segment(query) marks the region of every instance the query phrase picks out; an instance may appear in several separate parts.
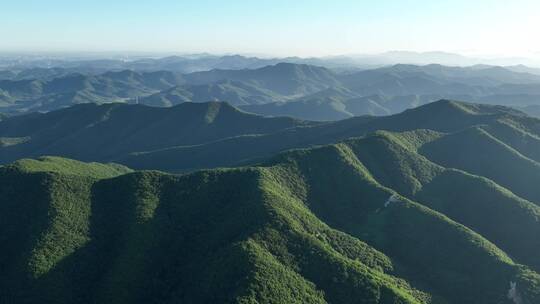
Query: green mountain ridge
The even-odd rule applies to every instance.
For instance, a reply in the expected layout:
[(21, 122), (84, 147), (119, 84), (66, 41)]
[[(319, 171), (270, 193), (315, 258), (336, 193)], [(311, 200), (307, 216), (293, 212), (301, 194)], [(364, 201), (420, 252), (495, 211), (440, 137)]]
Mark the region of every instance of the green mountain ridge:
[[(0, 230), (8, 232), (0, 241), (13, 246), (1, 258), (3, 296), (31, 303), (53, 300), (57, 302), (104, 302), (127, 303), (145, 302), (248, 303), (328, 303), (513, 303), (507, 296), (513, 281), (522, 303), (534, 303), (540, 299), (540, 276), (533, 270), (539, 268), (538, 259), (529, 252), (538, 250), (537, 232), (540, 208), (490, 181), (461, 171), (438, 166), (416, 152), (447, 135), (439, 132), (423, 130), (402, 133), (380, 132), (364, 137), (322, 147), (285, 152), (256, 167), (208, 170), (177, 176), (156, 172), (130, 172), (123, 167), (81, 163), (59, 158), (47, 158), (36, 161), (26, 160), (0, 168), (0, 197), (9, 198), (0, 205)], [(29, 215), (35, 219), (31, 226), (21, 227)], [(457, 183), (468, 185), (445, 195)]]

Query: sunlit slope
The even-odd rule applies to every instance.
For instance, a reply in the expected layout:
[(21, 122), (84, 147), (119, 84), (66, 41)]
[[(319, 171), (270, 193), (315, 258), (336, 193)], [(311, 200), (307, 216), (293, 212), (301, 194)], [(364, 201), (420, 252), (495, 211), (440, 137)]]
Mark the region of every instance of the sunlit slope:
[[(306, 184), (309, 190), (303, 194), (311, 210), (328, 224), (363, 240), (391, 257), (397, 264), (403, 266), (402, 271), (410, 282), (415, 282), (436, 294), (441, 295), (452, 303), (504, 303), (504, 299), (495, 290), (504, 286), (503, 278), (512, 273), (518, 277), (537, 277), (537, 274), (520, 267), (518, 274), (505, 268), (513, 263), (503, 252), (477, 233), (441, 214), (430, 208), (430, 203), (415, 203), (399, 196), (391, 196), (393, 191), (380, 185), (354, 152), (350, 145), (341, 144), (318, 149), (302, 150), (283, 156), (287, 165), (278, 165), (296, 172)], [(477, 290), (489, 290), (488, 294), (476, 294)], [(527, 292), (536, 293), (534, 287)], [(533, 222), (534, 227), (538, 227), (538, 222)]]
[[(416, 135), (384, 134), (325, 147), (287, 152), (258, 167), (204, 171), (178, 176), (155, 172), (129, 172), (123, 167), (80, 163), (58, 158), (20, 162), (0, 169), (1, 218), (0, 230), (8, 232), (0, 241), (3, 249), (0, 261), (2, 291), (6, 297), (27, 302), (85, 303), (102, 302), (127, 303), (170, 302), (199, 303), (447, 303), (508, 303), (507, 294), (511, 282), (516, 282), (518, 295), (528, 304), (540, 300), (540, 279), (533, 263), (518, 256), (518, 247), (487, 228), (473, 215), (471, 220), (462, 218), (462, 213), (447, 212), (449, 201), (436, 201), (439, 196), (431, 194), (439, 177), (458, 172), (437, 166), (409, 149), (438, 137), (436, 132)], [(390, 189), (390, 180), (365, 161), (365, 155), (358, 152), (372, 150), (383, 156), (383, 166), (400, 148), (404, 166), (389, 165), (389, 170), (414, 175), (421, 185), (414, 188), (409, 181)], [(488, 186), (484, 191), (516, 209), (529, 208), (531, 213), (523, 212), (523, 218), (529, 221), (536, 206), (512, 196), (504, 202), (505, 192), (489, 181), (482, 179)], [(395, 138), (418, 138), (417, 145), (402, 146)], [(376, 156), (369, 163), (380, 162)], [(529, 223), (533, 229), (539, 224)]]
[[(429, 298), (427, 294), (414, 290), (404, 281), (393, 276), (393, 265), (389, 258), (357, 239), (332, 229), (316, 218), (302, 202), (274, 180), (273, 170), (260, 168), (202, 172), (180, 177), (151, 172), (127, 174), (114, 179), (97, 179), (67, 172), (25, 170), (25, 164), (17, 164), (1, 170), (2, 197), (10, 199), (2, 203), (2, 231), (18, 231), (17, 235), (9, 234), (1, 241), (12, 250), (2, 252), (2, 289), (5, 297), (31, 303), (45, 301), (69, 303), (110, 302), (121, 303), (146, 302), (249, 303), (256, 301), (263, 303), (323, 303), (327, 302), (344, 303), (353, 298), (368, 302), (396, 303), (423, 303)], [(13, 187), (22, 182), (31, 187), (25, 192)], [(41, 220), (26, 224), (27, 217)]]

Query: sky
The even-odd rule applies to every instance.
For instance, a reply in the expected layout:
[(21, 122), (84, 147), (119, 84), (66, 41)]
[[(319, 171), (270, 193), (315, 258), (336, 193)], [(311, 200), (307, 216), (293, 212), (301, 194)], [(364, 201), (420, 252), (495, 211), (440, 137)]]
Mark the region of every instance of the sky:
[(382, 1), (346, 0), (249, 0), (230, 0), (226, 1), (206, 0), (189, 1), (175, 0), (132, 1), (118, 0), (0, 0), (0, 51), (113, 52), (205, 53), (226, 54), (232, 53), (275, 56), (315, 56), (369, 54), (394, 50), (417, 51), (444, 51), (470, 55), (493, 56), (525, 56), (540, 57), (540, 17), (540, 0), (386, 0)]

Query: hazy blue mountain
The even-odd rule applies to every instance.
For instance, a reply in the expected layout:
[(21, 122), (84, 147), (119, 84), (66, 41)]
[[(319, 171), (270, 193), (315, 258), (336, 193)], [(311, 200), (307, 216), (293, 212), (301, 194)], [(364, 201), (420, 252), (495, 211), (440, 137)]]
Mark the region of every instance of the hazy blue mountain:
[(80, 74), (97, 75), (111, 70), (103, 68), (94, 68), (90, 67), (74, 68), (52, 67), (48, 68), (42, 67), (36, 67), (34, 68), (30, 68), (0, 71), (0, 79), (3, 80), (35, 80), (33, 79), (47, 80), (55, 78), (62, 77), (72, 74)]
[(538, 60), (523, 58), (478, 58), (446, 52), (424, 52), (390, 51), (385, 53), (375, 54), (365, 54), (302, 58), (298, 57), (272, 58), (263, 58), (251, 56), (235, 55), (190, 54), (166, 56), (162, 54), (84, 54), (70, 54), (60, 55), (40, 54), (32, 55), (16, 54), (10, 55), (0, 54), (0, 69), (51, 68), (57, 67), (70, 68), (114, 69), (118, 70), (127, 69), (135, 69), (149, 71), (161, 70), (165, 69), (183, 73), (215, 69), (230, 69), (257, 68), (282, 62), (317, 65), (329, 68), (349, 69), (372, 68), (397, 64), (408, 64), (421, 65), (438, 64), (452, 66), (490, 65), (495, 66), (524, 66), (536, 67), (540, 66)]
[(70, 74), (56, 78), (48, 79), (0, 80), (0, 102), (5, 112), (48, 111), (79, 103), (87, 103), (124, 102), (133, 97), (149, 95), (182, 83), (182, 77), (174, 73), (165, 71), (142, 73), (127, 70), (115, 72), (108, 72), (98, 75)]
[(538, 96), (536, 100), (536, 104), (532, 105), (522, 106), (514, 107), (517, 109), (531, 116), (535, 117), (540, 118), (540, 96)]
[(17, 74), (14, 72), (10, 70), (0, 70), (0, 80), (10, 80), (15, 78)]
[(374, 95), (351, 98), (347, 96), (334, 95), (323, 98), (317, 98), (308, 96), (286, 102), (277, 102), (265, 104), (260, 104), (240, 106), (240, 108), (248, 112), (270, 116), (287, 116), (302, 119), (322, 121), (337, 120), (355, 116), (370, 115), (378, 116), (395, 114), (403, 111), (407, 109), (413, 108), (445, 98), (449, 98), (455, 100), (495, 105), (503, 105), (517, 108), (533, 116), (539, 115), (535, 112), (535, 107), (540, 104), (540, 95), (530, 95), (526, 94), (512, 95), (488, 95), (484, 96), (462, 95), (447, 95), (430, 94), (426, 95), (412, 95), (396, 96)]
[(215, 69), (252, 69), (274, 64), (288, 60), (280, 59), (267, 59), (237, 55), (220, 56), (207, 54), (200, 54), (198, 55), (190, 55), (159, 57), (145, 56), (133, 56), (120, 59), (112, 58), (68, 58), (56, 57), (52, 58), (42, 57), (30, 57), (22, 58), (19, 56), (11, 60), (6, 57), (3, 61), (0, 57), (0, 68), (21, 71), (28, 70), (57, 68), (75, 70), (81, 70), (85, 69), (98, 71), (115, 70), (123, 70), (128, 69), (140, 71), (155, 71), (164, 70), (182, 73), (189, 73), (199, 71), (205, 71)]
[(505, 68), (517, 72), (528, 73), (538, 75), (540, 75), (540, 68), (536, 67), (536, 68), (526, 66), (522, 64), (518, 64), (520, 65), (505, 66)]
[(184, 76), (189, 83), (196, 84), (207, 84), (219, 81), (226, 80), (242, 81), (258, 87), (273, 91), (284, 96), (294, 96), (303, 95), (316, 92), (329, 87), (339, 85), (335, 73), (325, 68), (313, 66), (284, 63), (274, 65), (252, 70), (215, 70), (203, 72), (192, 73)]
[(521, 84), (540, 83), (540, 76), (531, 73), (515, 71), (504, 67), (484, 65), (477, 65), (466, 67), (456, 67), (433, 64), (421, 66), (415, 65), (398, 64), (393, 66), (377, 69), (377, 71), (388, 73), (424, 73), (441, 80), (450, 81), (473, 85), (493, 86), (493, 85), (509, 83)]
[(249, 57), (237, 55), (218, 56), (210, 55), (203, 55), (199, 56), (175, 56), (153, 59), (141, 59), (125, 63), (123, 67), (130, 69), (147, 71), (166, 70), (184, 73), (189, 73), (201, 71), (206, 71), (214, 69), (230, 69), (234, 70), (239, 69), (255, 69), (281, 62), (277, 59), (264, 59), (253, 57)]
[(465, 56), (460, 54), (437, 51), (423, 52), (401, 51), (390, 51), (378, 54), (349, 56), (354, 59), (356, 65), (376, 65), (380, 66), (384, 65), (403, 64), (423, 65), (436, 64), (451, 66), (493, 65), (498, 66), (527, 65), (528, 66), (540, 66), (540, 62), (536, 59), (531, 58), (517, 57), (483, 58), (479, 57)]
[(447, 67), (439, 65), (418, 66), (410, 65), (395, 65), (395, 66), (363, 71), (344, 75), (340, 77), (341, 82), (349, 88), (363, 95), (375, 94), (394, 95), (408, 95), (412, 94), (421, 95), (431, 94), (454, 95), (469, 95), (478, 96), (494, 94), (514, 94), (536, 92), (540, 86), (540, 76), (527, 73), (516, 72), (500, 67)]
[(339, 85), (334, 73), (329, 70), (315, 66), (288, 64), (284, 63), (253, 70), (218, 70), (180, 75), (169, 71), (137, 72), (131, 70), (111, 71), (97, 75), (70, 74), (50, 79), (46, 77), (42, 79), (6, 80), (0, 81), (0, 102), (3, 112), (49, 111), (72, 104), (91, 102), (97, 103), (114, 102), (138, 102), (163, 106), (168, 106), (188, 101), (195, 102), (203, 102), (217, 100), (238, 104), (265, 103), (285, 100), (317, 92), (331, 86)]
[(197, 102), (220, 101), (225, 101), (236, 106), (243, 105), (268, 103), (283, 99), (284, 97), (272, 91), (239, 81), (224, 80), (213, 83), (193, 85), (189, 84), (173, 87), (145, 97), (139, 98), (137, 101), (138, 103), (152, 106), (171, 106), (186, 102)]
[[(219, 69), (183, 74), (164, 70), (141, 72), (130, 70), (109, 71), (102, 73), (73, 73), (69, 72), (86, 67), (44, 68), (34, 68), (25, 72), (38, 78), (24, 77), (20, 80), (0, 80), (0, 112), (15, 114), (38, 111), (50, 111), (75, 104), (92, 102), (100, 104), (113, 102), (138, 103), (156, 106), (172, 106), (184, 102), (225, 101), (251, 112), (265, 115), (278, 116), (282, 115), (311, 120), (335, 120), (362, 115), (384, 115), (393, 114), (440, 99), (451, 99), (482, 103), (521, 106), (538, 104), (540, 93), (540, 76), (497, 66), (477, 65), (466, 67), (451, 67), (434, 64), (422, 66), (402, 64), (367, 70), (340, 72), (312, 65), (287, 63), (280, 63), (251, 69)], [(145, 59), (151, 63), (161, 59), (163, 65), (207, 59), (213, 62), (246, 62), (251, 60), (256, 65), (257, 60), (238, 56), (222, 57), (201, 55), (193, 57), (172, 57), (157, 59)], [(302, 58), (288, 58), (293, 62)], [(24, 75), (25, 71), (19, 71), (17, 75)]]

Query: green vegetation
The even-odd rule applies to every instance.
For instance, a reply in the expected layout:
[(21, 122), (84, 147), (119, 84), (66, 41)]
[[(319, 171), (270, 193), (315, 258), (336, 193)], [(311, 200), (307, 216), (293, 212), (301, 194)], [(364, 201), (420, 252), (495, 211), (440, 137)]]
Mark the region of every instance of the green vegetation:
[[(134, 173), (103, 180), (76, 175), (69, 169), (65, 172), (37, 172), (34, 165), (16, 164), (2, 169), (2, 196), (10, 199), (2, 205), (2, 231), (23, 232), (24, 239), (10, 233), (2, 241), (2, 245), (12, 244), (13, 251), (2, 252), (2, 283), (3, 298), (22, 299), (26, 302), (53, 301), (57, 303), (85, 302), (188, 302), (285, 303), (325, 302), (344, 303), (353, 298), (368, 302), (394, 303), (424, 303), (429, 295), (411, 288), (406, 282), (391, 275), (393, 264), (386, 256), (358, 240), (330, 228), (315, 217), (299, 199), (288, 196), (275, 180), (273, 170), (263, 168), (207, 171), (179, 177), (150, 172)], [(37, 189), (31, 193), (21, 193), (17, 179), (36, 179), (25, 183)], [(37, 220), (29, 227), (20, 221), (33, 213)], [(69, 160), (48, 159), (60, 166)], [(32, 205), (39, 202), (41, 210)], [(243, 186), (232, 192), (235, 185)]]
[[(446, 167), (456, 168), (489, 178), (501, 185), (511, 189), (514, 193), (532, 201), (540, 204), (540, 190), (536, 185), (536, 181), (540, 179), (540, 164), (526, 157), (513, 148), (496, 138), (480, 127), (476, 127), (445, 136), (422, 147), (419, 151), (430, 159)], [(452, 148), (459, 146), (459, 149)]]
[(64, 158), (47, 156), (36, 159), (22, 159), (17, 161), (12, 164), (4, 166), (4, 169), (15, 169), (22, 172), (27, 173), (44, 172), (75, 175), (96, 178), (107, 178), (114, 177), (131, 172), (132, 170), (124, 166), (117, 164), (85, 163)]
[[(540, 134), (537, 121), (507, 108), (442, 101), (392, 116), (355, 118), (335, 123), (315, 123), (250, 115), (222, 103), (185, 104), (169, 109), (121, 105), (85, 106), (86, 116), (71, 117), (65, 113), (78, 113), (80, 108), (33, 116), (34, 125), (24, 124), (30, 117), (14, 117), (0, 123), (3, 138), (30, 138), (1, 148), (3, 152), (46, 147), (61, 149), (96, 146), (105, 159), (121, 149), (126, 153), (136, 147), (159, 147), (119, 160), (145, 168), (178, 171), (244, 162), (245, 167), (210, 169), (179, 175), (155, 171), (135, 171), (118, 164), (86, 163), (59, 157), (25, 158), (0, 167), (0, 284), (0, 298), (8, 303), (375, 303), (391, 304), (514, 303), (506, 297), (512, 285), (524, 304), (540, 303), (540, 219), (538, 193), (534, 186), (540, 175), (537, 150)], [(163, 134), (156, 132), (178, 124), (179, 116), (185, 129)], [(135, 117), (146, 119), (135, 125), (124, 124)], [(70, 126), (72, 130), (54, 129), (51, 120), (58, 126)], [(117, 128), (122, 132), (103, 132)]]
[[(177, 176), (156, 172), (135, 172), (118, 165), (87, 164), (60, 158), (25, 160), (0, 168), (0, 197), (5, 198), (0, 205), (0, 230), (6, 232), (0, 240), (2, 248), (0, 281), (3, 298), (26, 302), (86, 303), (101, 302), (130, 303), (148, 302), (227, 303), (464, 303), (505, 303), (510, 282), (517, 282), (519, 294), (530, 304), (540, 300), (539, 260), (529, 252), (538, 252), (539, 207), (514, 195), (491, 181), (459, 171), (438, 166), (415, 151), (444, 137), (441, 133), (421, 130), (402, 133), (384, 132), (334, 145), (286, 152), (257, 167), (209, 170)], [(455, 185), (462, 191), (452, 191)]]

